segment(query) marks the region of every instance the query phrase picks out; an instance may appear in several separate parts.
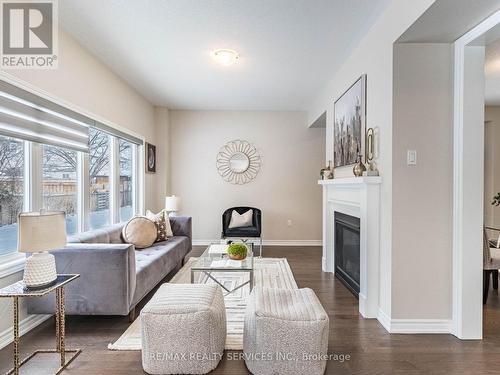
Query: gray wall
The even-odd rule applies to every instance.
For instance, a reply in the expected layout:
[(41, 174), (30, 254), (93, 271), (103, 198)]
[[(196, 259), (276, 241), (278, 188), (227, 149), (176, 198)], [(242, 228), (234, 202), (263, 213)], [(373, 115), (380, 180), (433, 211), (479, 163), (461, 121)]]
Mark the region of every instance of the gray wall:
[[(395, 44), (394, 49), (393, 143), (393, 209), (392, 232), (393, 243), (392, 260), (392, 318), (451, 319), (452, 263), (452, 191), (453, 169), (453, 50), (451, 44)], [(417, 166), (407, 166), (407, 149), (418, 151)]]
[[(195, 240), (212, 240), (220, 238), (222, 212), (229, 207), (241, 205), (254, 206), (263, 209), (263, 235), (265, 240), (286, 241), (321, 240), (322, 190), (317, 184), (320, 169), (324, 166), (325, 144), (325, 129), (307, 127), (307, 117), (305, 112), (244, 111), (170, 111), (171, 167), (171, 192), (182, 199), (182, 213), (193, 216), (193, 235)], [(262, 158), (262, 168), (254, 181), (244, 185), (234, 185), (223, 180), (216, 170), (216, 154), (225, 143), (235, 139), (247, 140), (256, 146)], [(292, 220), (292, 226), (287, 225), (288, 220)]]

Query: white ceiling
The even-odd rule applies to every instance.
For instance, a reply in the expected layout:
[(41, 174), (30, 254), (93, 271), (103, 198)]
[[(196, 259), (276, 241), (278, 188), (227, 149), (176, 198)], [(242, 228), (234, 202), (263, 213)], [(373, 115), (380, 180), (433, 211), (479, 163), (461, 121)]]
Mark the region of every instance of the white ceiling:
[[(389, 0), (120, 0), (65, 0), (59, 2), (60, 21), (63, 28), (119, 75), (125, 79), (152, 103), (175, 109), (299, 110), (304, 110), (387, 6)], [(210, 51), (218, 48), (233, 48), (241, 54), (238, 64), (228, 67), (217, 66), (210, 56)]]
[(401, 36), (397, 41), (401, 43), (449, 43), (453, 42), (461, 36), (500, 8), (500, 0), (436, 0), (427, 10), (424, 14), (419, 17)]

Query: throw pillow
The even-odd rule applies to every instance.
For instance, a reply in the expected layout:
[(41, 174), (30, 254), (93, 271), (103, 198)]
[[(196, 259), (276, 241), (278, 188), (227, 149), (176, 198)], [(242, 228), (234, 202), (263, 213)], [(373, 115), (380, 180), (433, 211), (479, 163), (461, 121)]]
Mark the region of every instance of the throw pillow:
[(253, 210), (251, 209), (240, 215), (236, 210), (232, 211), (231, 218), (228, 229), (235, 228), (244, 227), (248, 227), (253, 225)]
[(145, 217), (141, 216), (135, 216), (128, 221), (123, 228), (122, 233), (123, 238), (125, 242), (132, 244), (138, 249), (149, 247), (156, 241), (157, 231), (155, 223), (151, 220)]
[(169, 218), (167, 211), (163, 210), (156, 214), (147, 209), (146, 216), (155, 223), (157, 230), (157, 237), (156, 242), (163, 241), (167, 240), (168, 238), (173, 236)]

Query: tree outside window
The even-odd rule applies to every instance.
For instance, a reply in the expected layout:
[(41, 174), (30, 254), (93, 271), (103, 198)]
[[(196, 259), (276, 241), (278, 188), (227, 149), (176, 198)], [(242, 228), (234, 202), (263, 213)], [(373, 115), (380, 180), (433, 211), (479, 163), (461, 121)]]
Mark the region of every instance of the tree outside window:
[(23, 210), (24, 182), (24, 142), (6, 137), (0, 135), (0, 239), (0, 256), (17, 250), (17, 216)]
[(109, 135), (91, 127), (89, 134), (90, 138), (89, 145), (89, 166), (90, 188), (90, 216), (89, 223), (91, 229), (99, 228), (110, 224), (110, 155), (111, 139)]
[(119, 142), (120, 170), (120, 221), (123, 222), (129, 220), (133, 215), (133, 196), (134, 192), (133, 185), (133, 175), (132, 171), (133, 165), (133, 145), (129, 142), (120, 139)]
[(54, 146), (42, 145), (43, 159), (43, 178), (42, 182), (43, 200), (43, 207), (48, 210), (53, 211), (64, 211), (66, 214), (66, 221), (67, 233), (71, 235), (77, 232), (77, 153), (74, 151)]

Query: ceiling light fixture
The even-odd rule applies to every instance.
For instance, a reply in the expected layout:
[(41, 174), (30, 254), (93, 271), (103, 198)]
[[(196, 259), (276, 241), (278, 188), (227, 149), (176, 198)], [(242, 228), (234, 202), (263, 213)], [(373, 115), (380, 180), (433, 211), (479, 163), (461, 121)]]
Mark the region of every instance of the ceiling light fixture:
[(239, 58), (239, 54), (235, 51), (230, 49), (217, 49), (212, 52), (212, 56), (214, 60), (218, 63), (223, 66), (228, 66), (232, 65), (237, 62)]

